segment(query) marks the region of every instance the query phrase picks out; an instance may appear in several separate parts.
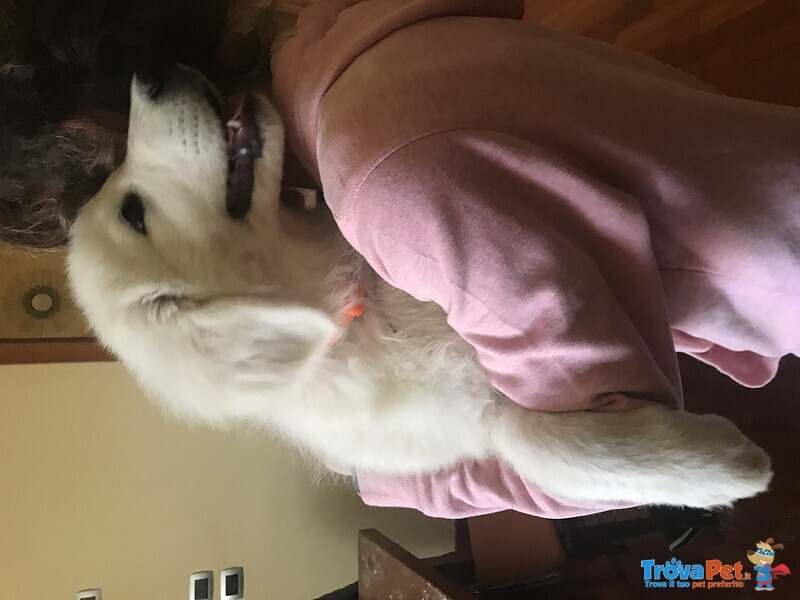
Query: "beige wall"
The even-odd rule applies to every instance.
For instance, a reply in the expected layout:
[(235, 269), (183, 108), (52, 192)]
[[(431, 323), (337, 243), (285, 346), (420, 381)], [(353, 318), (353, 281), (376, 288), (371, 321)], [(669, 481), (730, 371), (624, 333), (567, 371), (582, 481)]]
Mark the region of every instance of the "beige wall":
[(75, 590), (102, 585), (105, 600), (186, 599), (188, 575), (193, 571), (242, 565), (245, 569), (245, 592), (251, 600), (306, 600), (356, 579), (355, 533), (360, 528), (375, 527), (421, 555), (445, 552), (452, 540), (450, 523), (425, 518), (408, 511), (369, 509), (348, 489), (312, 485), (310, 475), (293, 453), (260, 433), (226, 433), (191, 427), (167, 419), (144, 399), (130, 378), (115, 364), (0, 367), (0, 598), (34, 600), (70, 599)]

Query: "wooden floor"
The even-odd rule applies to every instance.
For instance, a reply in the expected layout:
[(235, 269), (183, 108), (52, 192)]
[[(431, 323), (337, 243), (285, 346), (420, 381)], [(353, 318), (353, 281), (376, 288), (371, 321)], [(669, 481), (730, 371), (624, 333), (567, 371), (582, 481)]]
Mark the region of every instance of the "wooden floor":
[(691, 73), (728, 95), (800, 107), (800, 0), (526, 0), (526, 19), (549, 28), (581, 34), (649, 55)]

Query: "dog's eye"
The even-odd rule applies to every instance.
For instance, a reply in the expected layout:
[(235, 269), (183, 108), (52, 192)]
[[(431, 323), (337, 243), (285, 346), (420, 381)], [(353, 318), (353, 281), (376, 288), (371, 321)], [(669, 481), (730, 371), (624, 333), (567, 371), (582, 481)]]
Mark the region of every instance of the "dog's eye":
[(147, 229), (145, 219), (145, 207), (142, 199), (137, 193), (131, 192), (124, 197), (120, 210), (120, 218), (135, 231), (142, 235), (147, 235)]

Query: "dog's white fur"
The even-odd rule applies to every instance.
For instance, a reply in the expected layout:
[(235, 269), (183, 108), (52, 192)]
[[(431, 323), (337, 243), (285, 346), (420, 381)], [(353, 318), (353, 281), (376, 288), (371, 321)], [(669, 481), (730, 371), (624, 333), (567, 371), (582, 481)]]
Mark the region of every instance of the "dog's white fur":
[[(472, 350), (448, 325), (440, 307), (420, 302), (380, 281), (349, 248), (324, 210), (302, 213), (284, 208), (278, 203), (284, 139), (281, 121), (269, 101), (259, 98), (264, 151), (257, 163), (253, 209), (243, 221), (230, 220), (225, 211), (227, 148), (220, 122), (203, 95), (199, 75), (181, 70), (163, 99), (149, 101), (133, 83), (127, 159), (76, 219), (69, 256), (69, 273), (75, 295), (101, 340), (115, 352), (150, 394), (183, 418), (218, 424), (241, 421), (269, 426), (326, 463), (386, 474), (433, 471), (465, 459), (497, 455), (522, 475), (555, 497), (585, 502), (615, 500), (706, 507), (724, 504), (765, 491), (771, 476), (769, 458), (729, 422), (718, 416), (699, 416), (651, 405), (626, 413), (571, 412), (549, 413), (523, 409), (491, 387)], [(123, 196), (133, 190), (145, 198), (148, 235), (137, 234), (118, 217)], [(352, 302), (359, 285), (366, 289), (366, 313), (345, 332), (338, 326), (343, 309)], [(328, 342), (344, 336), (332, 349)]]

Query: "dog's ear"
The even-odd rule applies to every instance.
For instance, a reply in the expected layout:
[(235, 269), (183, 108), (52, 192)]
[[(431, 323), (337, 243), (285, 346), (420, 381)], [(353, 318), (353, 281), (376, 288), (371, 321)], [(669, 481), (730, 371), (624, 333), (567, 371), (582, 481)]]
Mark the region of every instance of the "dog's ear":
[(277, 384), (297, 375), (324, 354), (330, 341), (336, 334), (338, 327), (328, 315), (317, 309), (294, 304), (270, 302), (254, 298), (233, 298), (216, 300), (181, 310), (181, 319), (188, 328), (194, 347), (210, 358), (218, 366), (230, 368), (233, 377), (242, 382)]
[(772, 544), (773, 551), (774, 550), (783, 550), (784, 548), (784, 544), (780, 543), (776, 544)]

